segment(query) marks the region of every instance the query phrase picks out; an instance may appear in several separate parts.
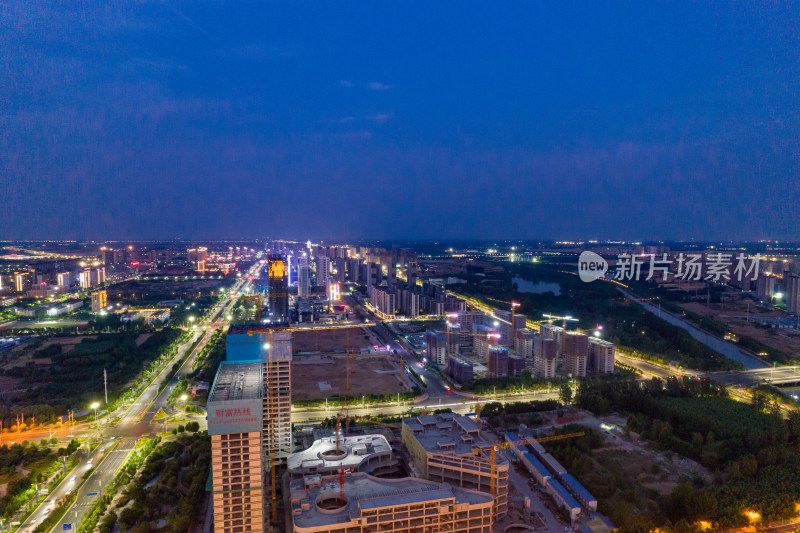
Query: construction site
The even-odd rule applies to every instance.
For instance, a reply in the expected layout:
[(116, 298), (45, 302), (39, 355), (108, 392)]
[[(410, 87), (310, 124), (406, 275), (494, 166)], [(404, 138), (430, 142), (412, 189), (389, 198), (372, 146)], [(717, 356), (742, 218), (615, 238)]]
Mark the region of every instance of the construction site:
[[(224, 377), (262, 384), (263, 395), (238, 406), (239, 397), (227, 398), (209, 414), (209, 426), (221, 435), (214, 455), (219, 454), (215, 478), (214, 513), (220, 517), (216, 531), (273, 531), (284, 516), (287, 530), (315, 532), (336, 532), (344, 530), (399, 531), (434, 529), (489, 533), (523, 520), (551, 531), (553, 526), (567, 526), (595, 516), (596, 500), (553, 459), (536, 443), (575, 437), (584, 434), (540, 435), (519, 440), (514, 436), (498, 442), (481, 421), (479, 407), (474, 417), (445, 413), (411, 415), (398, 424), (361, 418), (357, 427), (345, 411), (337, 415), (335, 427), (291, 425), (289, 395), (296, 400), (340, 395), (353, 396), (404, 390), (399, 371), (400, 360), (384, 346), (363, 346), (372, 333), (369, 324), (349, 323), (314, 327), (279, 324), (232, 325), (227, 335), (226, 358), (215, 381), (214, 392), (226, 383)], [(226, 465), (240, 465), (242, 444), (251, 451), (260, 449), (265, 460), (263, 485), (252, 480), (240, 489), (261, 491), (264, 496), (263, 529), (256, 513), (238, 516), (235, 499), (226, 499)], [(517, 470), (529, 465), (514, 456), (519, 455), (533, 463), (528, 451), (546, 463), (553, 478), (540, 482), (547, 494), (542, 499), (531, 494), (527, 483), (545, 470), (529, 469), (523, 477)], [(300, 351), (294, 344), (299, 337), (316, 348), (316, 335), (321, 339), (319, 351)], [(340, 351), (323, 351), (324, 342), (339, 342)], [(569, 511), (563, 516), (556, 510), (560, 506)], [(554, 502), (546, 509), (542, 501)], [(235, 441), (234, 449), (224, 443)], [(236, 419), (240, 409), (244, 419)]]
[(396, 394), (408, 390), (401, 384), (399, 360), (392, 353), (377, 349), (369, 328), (338, 328), (334, 326), (322, 326), (307, 330), (299, 329), (293, 333), (292, 384), (294, 400), (307, 400), (349, 396)]
[(292, 400), (303, 400), (322, 399), (337, 396), (355, 396), (379, 394), (393, 394), (407, 391), (400, 383), (399, 365), (384, 355), (366, 355), (356, 354), (351, 356), (350, 365), (349, 390), (347, 377), (348, 357), (344, 354), (294, 356), (292, 362)]

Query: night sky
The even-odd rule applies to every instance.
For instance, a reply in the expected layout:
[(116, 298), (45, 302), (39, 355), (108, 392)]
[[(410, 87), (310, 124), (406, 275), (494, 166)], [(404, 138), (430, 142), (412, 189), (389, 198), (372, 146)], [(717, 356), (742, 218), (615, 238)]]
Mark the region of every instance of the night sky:
[(10, 1), (0, 3), (0, 239), (171, 238), (282, 237), (304, 239), (406, 238), (569, 239), (800, 239), (800, 3), (780, 2), (607, 3), (515, 2), (194, 2), (75, 1)]

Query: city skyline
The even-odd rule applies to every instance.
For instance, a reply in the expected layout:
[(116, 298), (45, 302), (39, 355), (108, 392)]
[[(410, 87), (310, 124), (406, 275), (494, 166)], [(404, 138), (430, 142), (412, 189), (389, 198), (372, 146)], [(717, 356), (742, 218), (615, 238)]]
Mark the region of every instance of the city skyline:
[(4, 64), (0, 172), (6, 200), (0, 210), (1, 239), (96, 239), (113, 235), (133, 239), (255, 237), (266, 234), (375, 239), (445, 239), (466, 236), (482, 239), (574, 239), (793, 240), (800, 225), (798, 169), (798, 14), (790, 5), (708, 6), (684, 3), (652, 6), (578, 4), (572, 7), (455, 5), (331, 7), (239, 4), (236, 10), (215, 3), (179, 7), (168, 4), (54, 6), (13, 2), (0, 22)]

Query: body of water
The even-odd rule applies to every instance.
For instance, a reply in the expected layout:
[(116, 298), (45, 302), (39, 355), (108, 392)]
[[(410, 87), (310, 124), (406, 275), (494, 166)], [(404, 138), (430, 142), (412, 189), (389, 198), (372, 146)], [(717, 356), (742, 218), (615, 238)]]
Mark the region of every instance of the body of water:
[(746, 369), (755, 369), (768, 367), (769, 365), (763, 361), (744, 352), (735, 345), (705, 332), (699, 329), (680, 318), (648, 302), (639, 301), (631, 294), (626, 291), (619, 289), (627, 298), (635, 301), (641, 305), (648, 311), (658, 316), (664, 320), (687, 331), (695, 339), (717, 352), (735, 361), (742, 363)]
[(512, 282), (516, 284), (519, 292), (541, 294), (548, 292), (552, 292), (555, 296), (561, 296), (560, 284), (555, 282), (532, 282), (517, 276), (512, 278)]

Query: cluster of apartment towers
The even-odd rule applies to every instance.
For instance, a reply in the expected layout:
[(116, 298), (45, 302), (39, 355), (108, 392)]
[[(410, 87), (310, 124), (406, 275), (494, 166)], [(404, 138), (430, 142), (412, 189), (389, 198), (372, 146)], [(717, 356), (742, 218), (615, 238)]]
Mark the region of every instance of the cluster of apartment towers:
[(490, 533), (496, 520), (507, 513), (509, 462), (502, 453), (491, 464), (489, 443), (482, 435), (480, 426), (468, 417), (454, 414), (425, 415), (404, 419), (401, 428), (402, 445), (408, 452), (410, 469), (416, 477), (402, 477), (392, 445), (383, 434), (348, 436), (339, 428), (314, 440), (311, 446), (296, 452), (293, 444), (291, 420), (291, 332), (251, 324), (231, 326), (227, 336), (226, 360), (220, 364), (207, 404), (208, 425), (212, 443), (212, 476), (214, 531), (230, 533), (271, 531), (278, 519), (279, 506), (294, 531), (311, 533), (326, 532), (439, 530)]
[(600, 338), (575, 331), (565, 331), (564, 327), (549, 323), (541, 324), (538, 334), (526, 328), (526, 316), (502, 310), (495, 312), (493, 319), (478, 309), (449, 314), (445, 332), (430, 330), (426, 332), (426, 355), (428, 360), (444, 368), (451, 379), (461, 384), (473, 381), (477, 368), (484, 369), (487, 377), (515, 376), (527, 368), (537, 377), (552, 378), (558, 375), (583, 378), (589, 374), (604, 374), (613, 373), (615, 368), (615, 345)]

